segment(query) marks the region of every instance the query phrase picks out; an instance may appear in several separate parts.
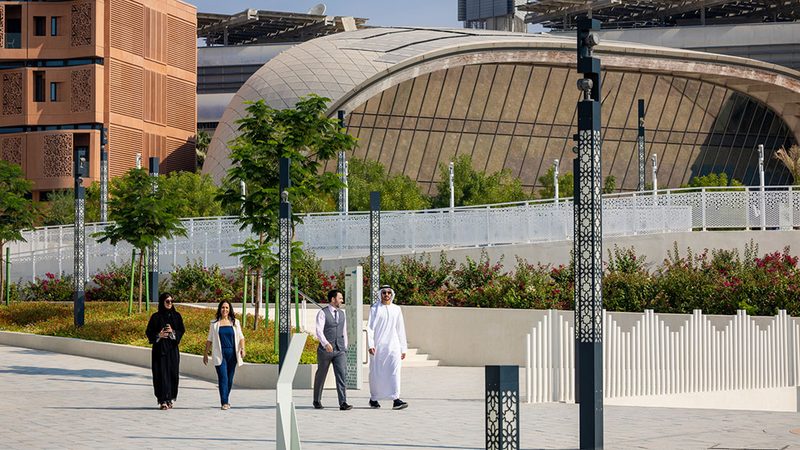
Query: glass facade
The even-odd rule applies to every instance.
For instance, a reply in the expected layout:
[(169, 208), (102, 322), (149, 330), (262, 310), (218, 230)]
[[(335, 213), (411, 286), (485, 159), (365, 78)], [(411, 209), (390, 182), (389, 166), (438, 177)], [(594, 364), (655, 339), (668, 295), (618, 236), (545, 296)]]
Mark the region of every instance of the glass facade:
[[(476, 168), (490, 172), (507, 169), (520, 178), (528, 191), (540, 189), (538, 180), (552, 165), (554, 158), (561, 161), (561, 174), (571, 172), (573, 136), (576, 132), (577, 73), (572, 69), (525, 64), (483, 64), (451, 68), (422, 75), (385, 90), (354, 110), (347, 118), (348, 131), (360, 140), (354, 157), (378, 160), (393, 173), (405, 173), (429, 192), (434, 192), (443, 167), (457, 155), (470, 154)], [(614, 175), (619, 190), (635, 190), (637, 186), (637, 99), (646, 101), (647, 182), (650, 182), (650, 154), (658, 154), (658, 179), (660, 188), (677, 187), (687, 183), (692, 176), (723, 172), (749, 185), (758, 184), (756, 145), (763, 142), (766, 150), (766, 184), (778, 185), (791, 183), (791, 177), (779, 161), (772, 158), (775, 149), (793, 144), (792, 135), (779, 117), (758, 101), (720, 85), (675, 76), (606, 71), (602, 85), (603, 146), (603, 175)]]

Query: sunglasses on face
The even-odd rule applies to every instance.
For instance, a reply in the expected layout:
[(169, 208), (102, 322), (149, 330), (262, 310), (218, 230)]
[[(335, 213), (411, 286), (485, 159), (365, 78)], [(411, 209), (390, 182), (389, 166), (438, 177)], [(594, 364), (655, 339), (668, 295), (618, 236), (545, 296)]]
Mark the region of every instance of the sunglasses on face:
[(166, 304), (170, 304), (174, 301), (171, 299), (165, 299), (164, 302)]

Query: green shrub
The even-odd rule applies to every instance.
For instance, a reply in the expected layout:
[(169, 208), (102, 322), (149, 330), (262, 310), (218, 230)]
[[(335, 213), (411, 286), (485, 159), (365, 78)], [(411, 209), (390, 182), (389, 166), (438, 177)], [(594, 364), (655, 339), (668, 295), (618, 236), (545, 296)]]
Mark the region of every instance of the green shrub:
[(33, 281), (25, 283), (20, 289), (19, 296), (20, 300), (24, 300), (29, 301), (33, 300), (44, 301), (72, 301), (74, 297), (74, 285), (72, 275), (65, 275), (59, 278), (54, 274), (47, 272), (44, 278), (37, 278)]
[(218, 266), (204, 267), (200, 260), (188, 262), (185, 266), (177, 267), (171, 274), (170, 281), (165, 287), (177, 302), (191, 303), (196, 302), (207, 302), (214, 303), (224, 300), (233, 301), (239, 291), (234, 286), (233, 280), (223, 274)]

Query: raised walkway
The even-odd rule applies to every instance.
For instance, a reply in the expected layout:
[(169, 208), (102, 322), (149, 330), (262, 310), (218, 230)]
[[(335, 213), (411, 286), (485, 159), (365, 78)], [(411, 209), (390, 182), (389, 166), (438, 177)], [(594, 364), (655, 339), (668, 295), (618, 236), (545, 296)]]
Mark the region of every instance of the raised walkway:
[[(0, 345), (0, 422), (3, 428), (3, 448), (18, 449), (45, 448), (275, 448), (275, 391), (234, 389), (231, 398), (232, 410), (220, 411), (216, 386), (212, 383), (184, 377), (174, 411), (157, 411), (149, 370), (117, 363)], [(295, 390), (303, 449), (484, 449), (483, 368), (426, 367), (403, 369), (403, 397), (411, 406), (404, 411), (392, 411), (387, 401), (379, 411), (367, 408), (368, 390), (350, 391), (349, 400), (356, 408), (345, 413), (335, 408), (335, 391), (327, 390), (323, 395), (324, 410), (311, 409), (311, 390)], [(773, 449), (800, 448), (800, 413), (737, 411), (609, 406), (605, 408), (605, 440), (607, 449)], [(573, 404), (522, 404), (520, 408), (522, 448), (572, 449), (578, 446), (578, 406)]]

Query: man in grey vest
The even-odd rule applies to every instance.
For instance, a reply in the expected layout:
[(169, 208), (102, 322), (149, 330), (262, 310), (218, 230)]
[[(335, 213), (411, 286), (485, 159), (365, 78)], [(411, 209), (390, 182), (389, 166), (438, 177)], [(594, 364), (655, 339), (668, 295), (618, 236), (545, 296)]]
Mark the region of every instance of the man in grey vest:
[(347, 339), (345, 311), (339, 307), (344, 303), (343, 294), (338, 290), (330, 290), (327, 296), (330, 305), (322, 308), (318, 313), (316, 320), (316, 336), (320, 343), (317, 350), (318, 366), (314, 382), (313, 403), (314, 409), (322, 409), (321, 399), (322, 391), (327, 376), (329, 365), (333, 365), (340, 410), (349, 410), (353, 407), (346, 402), (346, 368), (348, 339)]

